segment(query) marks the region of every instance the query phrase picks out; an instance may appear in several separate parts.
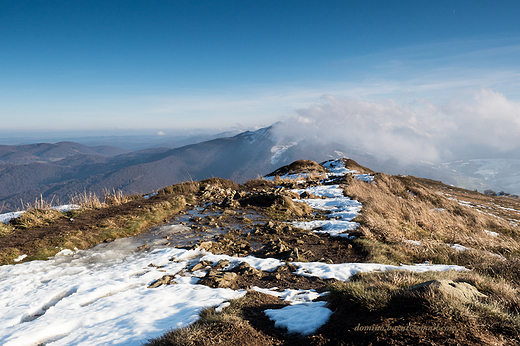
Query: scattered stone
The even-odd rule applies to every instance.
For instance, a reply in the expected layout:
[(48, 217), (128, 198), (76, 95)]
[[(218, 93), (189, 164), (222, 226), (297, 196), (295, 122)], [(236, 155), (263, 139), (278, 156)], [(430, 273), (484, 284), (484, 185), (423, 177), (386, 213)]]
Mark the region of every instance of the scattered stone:
[(233, 271), (242, 275), (248, 275), (260, 277), (262, 276), (262, 272), (253, 267), (251, 267), (247, 262), (243, 262), (233, 269)]
[(170, 275), (164, 275), (164, 276), (154, 282), (147, 287), (150, 288), (156, 288), (162, 285), (166, 285), (175, 284), (174, 280), (173, 282), (174, 276)]
[(215, 266), (212, 267), (215, 269), (221, 269), (227, 267), (230, 263), (230, 261), (226, 259), (220, 259)]
[(297, 271), (299, 267), (293, 264), (289, 263), (286, 264), (287, 269), (291, 272), (293, 272)]
[(224, 210), (223, 213), (223, 215), (234, 216), (238, 214), (236, 211), (232, 210)]
[(204, 250), (208, 251), (213, 248), (216, 243), (211, 241), (206, 241), (208, 242), (203, 242), (198, 245), (200, 246), (198, 246), (200, 250)]
[(206, 268), (206, 267), (211, 265), (213, 263), (210, 261), (203, 260), (193, 266), (190, 271), (193, 272), (202, 269)]
[(317, 261), (320, 262), (326, 263), (328, 264), (332, 264), (334, 263), (331, 259), (327, 258), (321, 258)]
[(139, 251), (147, 250), (149, 247), (149, 245), (147, 244), (143, 244), (145, 245), (138, 246), (136, 250)]
[(316, 198), (316, 196), (306, 191), (305, 191), (299, 195), (300, 198), (305, 199)]
[(287, 257), (287, 260), (290, 261), (300, 261), (299, 251), (297, 247), (295, 247), (289, 254)]
[(238, 276), (238, 274), (234, 272), (224, 272), (218, 271), (212, 268), (206, 275), (206, 276), (199, 281), (199, 283), (215, 288), (232, 288), (236, 281)]

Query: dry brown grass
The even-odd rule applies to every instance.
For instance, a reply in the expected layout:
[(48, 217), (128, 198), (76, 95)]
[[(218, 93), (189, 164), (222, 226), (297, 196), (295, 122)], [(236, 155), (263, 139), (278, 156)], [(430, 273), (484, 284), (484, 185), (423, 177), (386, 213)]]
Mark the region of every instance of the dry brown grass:
[(195, 182), (189, 181), (191, 182), (185, 182), (169, 186), (166, 187), (158, 191), (158, 194), (183, 194), (188, 195), (195, 194), (199, 191), (200, 187), (200, 183), (199, 182)]
[(60, 218), (65, 217), (64, 213), (53, 209), (29, 209), (24, 213), (17, 218), (11, 220), (10, 225), (15, 227), (19, 229), (23, 229), (39, 227), (45, 226), (50, 224)]
[(264, 345), (280, 345), (281, 342), (267, 335), (262, 331), (254, 328), (248, 320), (248, 314), (251, 314), (251, 305), (255, 305), (255, 301), (258, 299), (259, 293), (253, 291), (249, 291), (246, 295), (237, 299), (233, 299), (229, 301), (230, 305), (219, 312), (212, 308), (206, 308), (199, 313), (200, 319), (189, 326), (169, 331), (162, 336), (155, 339), (148, 340), (147, 346), (181, 346), (226, 345), (230, 346), (237, 345), (249, 346)]
[[(358, 242), (362, 244), (369, 254), (367, 261), (383, 263), (421, 263), (427, 261), (433, 263), (462, 265), (481, 274), (498, 279), (505, 279), (514, 285), (520, 285), (520, 229), (504, 218), (459, 204), (460, 195), (467, 195), (481, 203), (496, 203), (477, 193), (471, 193), (461, 189), (454, 189), (459, 197), (456, 200), (442, 192), (448, 188), (440, 183), (427, 183), (423, 180), (412, 177), (398, 177), (377, 173), (373, 184), (353, 180), (345, 189), (346, 194), (362, 203), (363, 209), (355, 221), (359, 222), (361, 236)], [(459, 244), (467, 248), (463, 250), (454, 248), (453, 244)], [(489, 231), (498, 233), (498, 236), (489, 235)], [(410, 240), (421, 242), (414, 245)]]
[(104, 204), (101, 198), (96, 195), (95, 193), (85, 191), (81, 193), (77, 193), (70, 198), (71, 199), (71, 203), (78, 205), (84, 208), (93, 209), (97, 209), (101, 208), (105, 205)]
[[(363, 204), (363, 209), (357, 220), (361, 225), (360, 230), (365, 238), (381, 241), (385, 243), (401, 243), (407, 240), (425, 240), (447, 244), (459, 244), (469, 247), (492, 252), (507, 253), (519, 251), (519, 245), (515, 239), (504, 234), (520, 235), (519, 229), (506, 220), (460, 205), (457, 201), (451, 200), (434, 190), (419, 184), (410, 177), (396, 177), (378, 173), (374, 183), (370, 184), (360, 181), (353, 180), (345, 189), (346, 194), (359, 201)], [(493, 237), (484, 231), (498, 232), (501, 236)]]
[(95, 193), (91, 191), (85, 191), (81, 193), (77, 193), (70, 198), (72, 204), (78, 205), (82, 208), (93, 209), (97, 209), (109, 206), (120, 205), (136, 199), (141, 198), (137, 195), (125, 194), (120, 190), (111, 189), (113, 190), (104, 189), (102, 194), (103, 195), (99, 196)]
[(0, 237), (7, 235), (11, 233), (15, 230), (15, 227), (12, 225), (8, 223), (9, 224), (5, 224), (1, 222), (0, 223)]
[[(417, 307), (424, 306), (433, 314), (440, 316), (447, 320), (466, 321), (481, 328), (491, 330), (508, 335), (512, 333), (517, 335), (520, 331), (520, 294), (516, 288), (504, 280), (497, 280), (471, 271), (465, 272), (453, 271), (417, 273), (406, 271), (387, 271), (389, 272), (361, 273), (353, 276), (349, 282), (337, 282), (331, 286), (331, 293), (328, 298), (331, 309), (352, 307), (352, 310), (366, 311), (378, 314), (389, 310), (393, 311), (398, 310), (406, 306)], [(420, 291), (410, 291), (405, 288), (427, 281), (444, 279), (469, 283), (487, 297), (465, 301), (430, 290)], [(500, 325), (497, 331), (497, 321)]]

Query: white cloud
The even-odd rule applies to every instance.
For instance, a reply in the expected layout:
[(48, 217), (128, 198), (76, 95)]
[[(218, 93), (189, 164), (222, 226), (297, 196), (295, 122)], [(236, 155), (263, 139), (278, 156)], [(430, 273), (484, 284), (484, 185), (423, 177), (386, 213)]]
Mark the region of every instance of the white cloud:
[(454, 159), (461, 151), (479, 158), (478, 150), (484, 148), (498, 153), (520, 147), (520, 103), (508, 100), (503, 94), (487, 89), (482, 89), (474, 94), (472, 99), (452, 99), (442, 105), (428, 99), (416, 99), (407, 103), (398, 103), (392, 99), (374, 102), (351, 98), (336, 98), (331, 95), (324, 95), (322, 103), (297, 110), (297, 116), (282, 127), (280, 135), (286, 135), (303, 137), (313, 135), (321, 136), (325, 140), (338, 142), (350, 147), (362, 149), (381, 158), (395, 157), (403, 162), (419, 160), (434, 161)]

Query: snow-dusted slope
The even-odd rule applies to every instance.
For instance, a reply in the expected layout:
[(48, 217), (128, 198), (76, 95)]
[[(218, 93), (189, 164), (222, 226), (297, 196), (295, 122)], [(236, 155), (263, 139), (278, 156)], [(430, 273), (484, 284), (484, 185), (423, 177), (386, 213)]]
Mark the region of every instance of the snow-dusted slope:
[(497, 192), (503, 191), (509, 193), (520, 195), (520, 159), (474, 159), (472, 160), (465, 160), (450, 162), (445, 164), (441, 167), (447, 176), (451, 176), (456, 181), (456, 185), (462, 187), (469, 189), (477, 189), (482, 192), (487, 189), (491, 189)]

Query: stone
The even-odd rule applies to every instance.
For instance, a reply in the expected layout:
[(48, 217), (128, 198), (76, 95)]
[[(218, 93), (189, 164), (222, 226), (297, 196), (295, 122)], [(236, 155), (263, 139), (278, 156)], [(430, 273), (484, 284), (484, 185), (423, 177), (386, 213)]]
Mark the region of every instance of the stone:
[(211, 269), (204, 278), (199, 281), (199, 283), (215, 288), (231, 288), (235, 284), (237, 277), (237, 273), (231, 272), (221, 272), (214, 269)]
[(474, 301), (480, 298), (485, 298), (487, 296), (479, 292), (475, 287), (468, 283), (464, 282), (455, 282), (451, 280), (433, 280), (425, 282), (405, 288), (405, 290), (423, 290), (430, 289), (434, 291), (439, 292), (445, 296), (449, 298), (453, 298), (461, 300), (465, 302), (469, 302)]
[(253, 267), (251, 267), (247, 262), (243, 262), (233, 269), (233, 271), (239, 273), (243, 275), (248, 275), (261, 277), (262, 276), (262, 272)]
[(190, 271), (193, 272), (198, 270), (203, 269), (212, 264), (212, 263), (213, 262), (204, 260), (202, 261), (201, 261), (194, 266), (192, 267)]
[(198, 246), (200, 250), (205, 250), (209, 251), (214, 245), (215, 244), (211, 241), (206, 241), (208, 242), (203, 242), (198, 245), (200, 246)]
[(220, 259), (215, 266), (212, 267), (215, 269), (219, 269), (227, 267), (230, 263), (230, 261), (226, 259)]
[(156, 288), (162, 285), (166, 285), (175, 284), (174, 280), (173, 282), (174, 276), (170, 275), (164, 275), (164, 276), (154, 282), (147, 287), (150, 288)]

